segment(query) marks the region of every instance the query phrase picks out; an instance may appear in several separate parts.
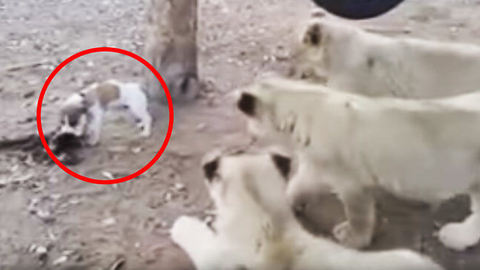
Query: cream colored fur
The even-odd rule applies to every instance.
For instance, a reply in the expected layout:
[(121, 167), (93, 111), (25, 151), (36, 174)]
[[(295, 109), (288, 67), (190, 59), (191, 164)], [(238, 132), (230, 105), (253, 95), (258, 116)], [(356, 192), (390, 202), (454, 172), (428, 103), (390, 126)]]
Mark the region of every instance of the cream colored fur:
[[(439, 232), (439, 238), (448, 247), (459, 250), (475, 245), (480, 240), (480, 92), (462, 95), (450, 98), (430, 100), (409, 100), (390, 98), (371, 98), (332, 90), (316, 84), (275, 78), (258, 83), (242, 94), (239, 103), (243, 109), (253, 109), (253, 115), (249, 117), (266, 136), (286, 136), (295, 142), (299, 155), (299, 169), (289, 184), (287, 194), (292, 201), (305, 191), (317, 189), (325, 184), (332, 186), (344, 204), (348, 220), (335, 228), (334, 235), (341, 243), (354, 247), (366, 246), (371, 242), (375, 221), (374, 200), (370, 193), (371, 187), (381, 187), (401, 197), (432, 203), (447, 199), (458, 194), (469, 194), (472, 201), (472, 214), (463, 222), (446, 224)], [(254, 97), (254, 107), (245, 101), (251, 101)]]
[(269, 153), (254, 154), (222, 155), (212, 157), (218, 162), (218, 166), (211, 174), (211, 178), (206, 182), (217, 211), (217, 218), (212, 229), (203, 222), (193, 217), (179, 217), (171, 230), (172, 239), (189, 254), (198, 270), (315, 270), (320, 269), (327, 270), (436, 270), (443, 269), (427, 258), (409, 250), (397, 250), (377, 252), (361, 252), (343, 247), (326, 239), (312, 236), (304, 230), (291, 213), (285, 193), (287, 180), (279, 171)]
[(365, 31), (344, 21), (325, 16), (318, 16), (313, 18), (301, 32), (300, 42), (294, 50), (292, 60), (292, 76), (308, 78), (326, 85), (335, 89), (373, 96), (391, 96), (409, 98), (423, 98), (442, 97), (474, 91), (480, 88), (480, 46), (468, 44), (431, 41), (419, 39), (400, 37), (389, 37)]

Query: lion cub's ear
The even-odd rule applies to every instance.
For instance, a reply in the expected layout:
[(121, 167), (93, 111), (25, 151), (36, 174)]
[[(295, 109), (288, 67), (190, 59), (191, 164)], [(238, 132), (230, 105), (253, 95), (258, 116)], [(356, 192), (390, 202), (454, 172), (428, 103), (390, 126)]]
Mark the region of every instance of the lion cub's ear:
[(252, 117), (255, 116), (257, 104), (258, 102), (257, 98), (253, 95), (249, 93), (245, 92), (243, 92), (240, 97), (237, 103), (237, 105), (240, 111), (241, 111), (247, 115)]
[(271, 156), (272, 159), (276, 167), (279, 171), (281, 175), (287, 179), (290, 173), (291, 169), (291, 158), (287, 156), (281, 155), (276, 153), (272, 153)]
[(322, 28), (321, 23), (316, 20), (313, 22), (308, 26), (303, 39), (303, 43), (307, 45), (317, 47), (315, 46), (320, 46), (322, 42), (322, 36), (323, 38), (322, 32)]
[(216, 158), (203, 164), (203, 168), (204, 174), (207, 180), (211, 182), (213, 180), (217, 173), (217, 171), (219, 164), (219, 158)]

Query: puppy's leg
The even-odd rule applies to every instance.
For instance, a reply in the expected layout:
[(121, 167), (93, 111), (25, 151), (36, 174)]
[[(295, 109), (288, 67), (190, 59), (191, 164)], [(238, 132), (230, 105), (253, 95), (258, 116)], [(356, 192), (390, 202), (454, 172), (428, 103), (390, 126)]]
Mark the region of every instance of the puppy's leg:
[(171, 236), (173, 241), (178, 244), (181, 248), (185, 250), (195, 264), (196, 268), (200, 270), (205, 269), (216, 269), (211, 267), (211, 263), (222, 258), (214, 258), (215, 254), (211, 254), (212, 249), (208, 248), (215, 243), (216, 237), (214, 233), (204, 222), (192, 217), (182, 216), (176, 220), (170, 231)]
[(100, 107), (95, 106), (93, 107), (92, 107), (88, 114), (88, 118), (89, 122), (87, 126), (86, 134), (87, 136), (86, 141), (87, 139), (87, 144), (91, 146), (97, 145), (100, 140), (100, 137), (103, 120), (103, 111)]
[(440, 241), (447, 247), (458, 251), (462, 251), (477, 244), (480, 240), (480, 188), (476, 188), (470, 192), (471, 206), (471, 215), (466, 218), (463, 222), (449, 223), (443, 226), (440, 230), (438, 236)]
[(144, 137), (149, 137), (151, 134), (152, 118), (150, 114), (147, 109), (147, 104), (143, 99), (139, 99), (131, 104), (129, 104), (129, 110), (132, 115), (137, 123), (138, 127), (141, 131), (141, 136)]
[(339, 196), (344, 205), (347, 221), (337, 225), (333, 230), (333, 234), (338, 241), (342, 244), (354, 248), (361, 248), (369, 245), (373, 235), (375, 224), (375, 205), (373, 196), (368, 190), (361, 188), (356, 189), (355, 188), (340, 192)]

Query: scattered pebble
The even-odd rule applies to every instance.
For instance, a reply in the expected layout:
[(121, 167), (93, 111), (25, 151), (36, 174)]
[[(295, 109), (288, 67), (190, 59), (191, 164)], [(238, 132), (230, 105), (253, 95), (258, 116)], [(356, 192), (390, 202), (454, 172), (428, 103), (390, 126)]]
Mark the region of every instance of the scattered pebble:
[(117, 259), (112, 265), (109, 269), (110, 270), (121, 270), (125, 268), (126, 260), (123, 258), (119, 258), (121, 259)]
[(55, 218), (51, 212), (47, 210), (37, 210), (35, 213), (37, 217), (39, 217), (42, 221), (46, 223), (50, 223), (56, 220), (55, 219)]
[(115, 177), (112, 173), (107, 171), (103, 171), (102, 174), (104, 176), (110, 180), (115, 179)]
[(48, 257), (48, 251), (47, 247), (34, 244), (32, 244), (29, 249), (29, 252), (35, 254), (38, 260), (44, 263), (47, 261)]
[(167, 192), (166, 194), (165, 192), (164, 198), (166, 202), (170, 202), (171, 201), (173, 196), (171, 192)]
[(28, 117), (22, 120), (17, 121), (18, 124), (26, 124), (31, 123), (35, 121), (35, 117)]
[(112, 153), (124, 153), (128, 152), (128, 147), (123, 145), (116, 145), (118, 146), (113, 146), (108, 148), (108, 151)]
[(57, 266), (63, 264), (68, 261), (68, 257), (64, 255), (56, 259), (52, 262), (53, 266)]
[(143, 151), (143, 148), (141, 147), (135, 147), (130, 150), (135, 154), (137, 154)]
[(174, 186), (174, 190), (178, 192), (184, 191), (186, 190), (186, 186), (182, 183), (176, 183)]
[(51, 102), (55, 102), (59, 100), (60, 98), (57, 96), (51, 96), (51, 98), (50, 96), (48, 100)]
[(197, 131), (201, 131), (206, 130), (204, 129), (208, 126), (207, 125), (206, 123), (201, 123), (197, 125), (196, 128)]
[(103, 220), (102, 219), (102, 224), (104, 227), (111, 226), (116, 224), (116, 219), (112, 217), (108, 218), (107, 218)]
[(32, 91), (29, 91), (23, 95), (23, 98), (27, 99), (33, 97), (35, 95), (35, 91), (34, 90), (30, 90)]

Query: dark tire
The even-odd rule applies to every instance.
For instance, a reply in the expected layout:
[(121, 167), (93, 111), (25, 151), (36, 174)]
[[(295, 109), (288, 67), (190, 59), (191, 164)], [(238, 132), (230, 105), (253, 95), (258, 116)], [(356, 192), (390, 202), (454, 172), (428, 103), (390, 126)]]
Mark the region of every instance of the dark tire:
[(395, 7), (400, 4), (404, 0), (313, 0), (315, 3), (335, 15), (351, 19), (365, 19), (375, 17), (383, 14), (387, 12)]

